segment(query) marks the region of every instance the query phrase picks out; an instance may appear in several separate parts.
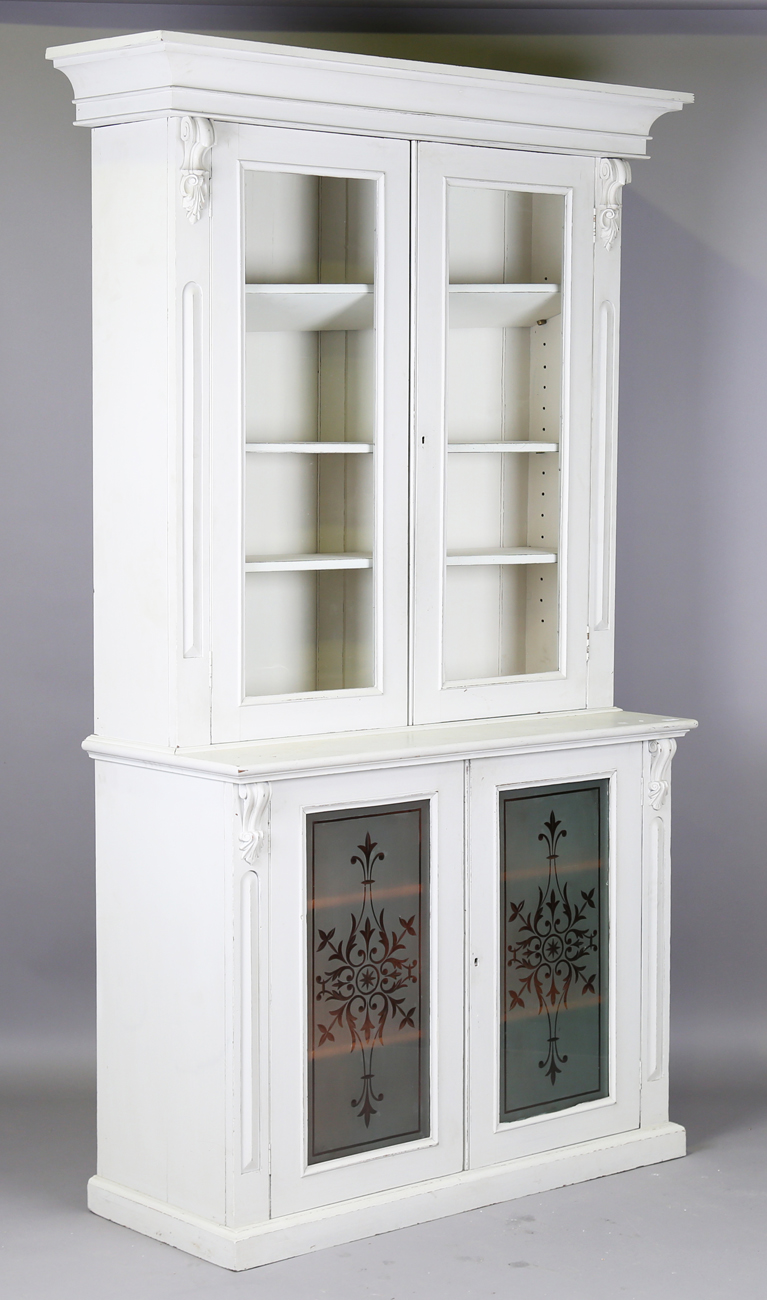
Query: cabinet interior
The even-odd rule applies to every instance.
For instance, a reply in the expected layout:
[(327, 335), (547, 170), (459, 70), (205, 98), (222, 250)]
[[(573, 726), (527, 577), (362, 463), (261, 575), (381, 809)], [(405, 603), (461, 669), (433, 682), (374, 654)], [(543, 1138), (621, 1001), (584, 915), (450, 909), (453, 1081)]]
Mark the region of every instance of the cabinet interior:
[(250, 169), (245, 175), (245, 416), (246, 446), (244, 528), (244, 690), (249, 697), (371, 687), (374, 683), (374, 632), (373, 579), (375, 518), (376, 337), (374, 315), (376, 185), (373, 180)]
[(565, 202), (564, 195), (450, 182), (447, 188), (449, 322), (446, 375), (447, 462), (445, 516), (446, 576), (443, 636), (443, 678), (449, 682), (514, 676), (557, 670), (559, 662), (559, 582), (561, 385)]

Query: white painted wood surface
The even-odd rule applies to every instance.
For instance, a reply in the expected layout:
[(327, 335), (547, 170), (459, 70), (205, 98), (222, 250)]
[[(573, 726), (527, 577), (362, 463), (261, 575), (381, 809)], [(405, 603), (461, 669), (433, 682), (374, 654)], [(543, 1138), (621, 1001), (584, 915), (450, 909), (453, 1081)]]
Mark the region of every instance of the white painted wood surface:
[(246, 327), (247, 331), (310, 330), (352, 330), (373, 328), (373, 285), (345, 285), (333, 286), (322, 284), (293, 285), (247, 284), (245, 288), (246, 296)]
[(238, 1271), (453, 1214), (684, 1156), (686, 1149), (685, 1130), (678, 1124), (666, 1123), (655, 1128), (642, 1129), (484, 1169), (473, 1170), (375, 1195), (267, 1222), (237, 1231), (208, 1222), (95, 1176), (88, 1185), (88, 1206), (100, 1215), (231, 1270)]
[(406, 138), (444, 139), (623, 157), (644, 156), (652, 124), (663, 113), (680, 110), (692, 95), (506, 72), (307, 49), (172, 32), (148, 32), (56, 47), (47, 54), (72, 82), (78, 123), (90, 126), (171, 114), (202, 114), (221, 120), (265, 122)]
[(661, 715), (634, 713), (613, 708), (547, 715), (338, 734), (321, 737), (245, 743), (237, 745), (181, 749), (143, 747), (92, 736), (83, 741), (83, 747), (93, 758), (221, 779), (257, 781), (269, 775), (281, 777), (424, 762), (455, 757), (537, 753), (585, 748), (597, 743), (626, 744), (639, 740), (678, 738), (698, 725), (694, 720)]
[[(167, 33), (148, 33), (58, 48), (50, 54), (74, 85), (78, 120), (94, 130), (94, 345), (96, 734), (84, 744), (97, 763), (99, 1165), (88, 1196), (95, 1212), (233, 1269), (684, 1153), (684, 1130), (668, 1123), (669, 772), (676, 741), (694, 722), (612, 709), (616, 433), (621, 189), (657, 115), (681, 108), (690, 96)], [(307, 1165), (306, 813), (425, 797), (431, 802), (431, 1133), (422, 1141)], [(498, 790), (607, 777), (610, 783), (610, 1097), (514, 1125), (498, 1123)]]
[(231, 1085), (230, 1030), (231, 893), (227, 868), (227, 843), (234, 829), (227, 815), (226, 785), (132, 767), (97, 764), (97, 875), (98, 1171), (100, 1176), (213, 1221), (226, 1221), (227, 1102)]
[(490, 285), (451, 284), (449, 288), (449, 323), (454, 328), (483, 328), (530, 327), (540, 322), (538, 318), (549, 319), (561, 312), (561, 297), (557, 286), (512, 284)]

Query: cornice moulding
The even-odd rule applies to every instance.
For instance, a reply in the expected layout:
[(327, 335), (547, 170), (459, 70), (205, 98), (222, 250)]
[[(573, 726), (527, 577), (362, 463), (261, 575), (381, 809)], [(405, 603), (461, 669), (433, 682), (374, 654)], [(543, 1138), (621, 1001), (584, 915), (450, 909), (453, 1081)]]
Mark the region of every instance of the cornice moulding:
[(51, 48), (46, 54), (73, 84), (78, 124), (95, 126), (167, 115), (191, 115), (243, 122), (278, 123), (355, 132), (377, 132), (396, 137), (494, 141), (550, 150), (564, 149), (626, 157), (644, 157), (652, 123), (664, 113), (680, 110), (692, 95), (444, 65), (164, 32), (152, 32)]

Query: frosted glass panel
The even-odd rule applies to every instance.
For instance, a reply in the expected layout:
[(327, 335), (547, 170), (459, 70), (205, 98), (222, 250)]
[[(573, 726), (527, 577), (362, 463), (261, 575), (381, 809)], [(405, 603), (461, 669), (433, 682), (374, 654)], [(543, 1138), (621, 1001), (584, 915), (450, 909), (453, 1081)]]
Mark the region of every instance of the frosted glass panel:
[(370, 688), (375, 685), (373, 596), (376, 335), (374, 327), (374, 288), (376, 189), (374, 181), (250, 170), (245, 176), (245, 492), (244, 693), (253, 696)]
[(502, 678), (555, 671), (559, 668), (559, 573), (562, 323), (565, 198), (561, 195), (452, 184), (448, 185), (449, 286), (448, 295), (446, 538), (447, 591), (445, 600), (443, 678), (449, 682)]
[(317, 814), (307, 817), (308, 875), (309, 1164), (417, 1139), (429, 1134), (428, 949), (429, 803), (421, 802)]
[(501, 1049), (500, 1120), (508, 1122), (543, 1113), (554, 1112), (608, 1095), (608, 781), (500, 793), (501, 892)]

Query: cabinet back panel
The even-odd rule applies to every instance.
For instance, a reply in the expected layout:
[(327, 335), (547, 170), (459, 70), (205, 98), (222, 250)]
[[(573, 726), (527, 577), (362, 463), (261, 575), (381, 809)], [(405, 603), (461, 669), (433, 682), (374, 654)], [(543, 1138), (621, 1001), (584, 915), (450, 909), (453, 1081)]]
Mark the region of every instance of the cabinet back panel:
[(529, 456), (488, 453), (448, 456), (447, 473), (447, 551), (477, 548), (519, 547), (527, 545), (527, 508)]
[(563, 199), (557, 194), (536, 194), (520, 190), (467, 186), (451, 183), (448, 187), (449, 277), (452, 284), (560, 282), (562, 273)]
[(245, 385), (246, 439), (255, 442), (309, 441), (317, 439), (319, 333), (307, 331), (265, 331), (246, 335), (245, 346)]
[(530, 330), (518, 328), (482, 328), (472, 329), (450, 328), (448, 335), (447, 395), (448, 441), (468, 443), (528, 438), (530, 425)]
[(373, 543), (372, 490), (373, 467), (372, 456), (348, 456), (343, 454), (301, 455), (263, 453), (246, 457), (245, 554), (247, 558), (311, 555), (321, 552), (371, 552)]
[(373, 279), (375, 216), (375, 185), (372, 181), (350, 178), (252, 170), (245, 173), (245, 274), (247, 283), (371, 283)]
[(372, 442), (374, 438), (375, 406), (375, 332), (371, 329), (355, 331), (324, 331), (319, 334), (319, 384), (316, 437), (322, 441), (351, 441)]
[(244, 679), (245, 696), (273, 695), (314, 690), (316, 681), (316, 573), (302, 571), (246, 573), (245, 582), (243, 617), (246, 652)]
[(246, 456), (245, 558), (313, 553), (317, 550), (318, 531), (317, 508), (318, 477), (317, 464), (319, 457), (308, 455), (261, 454)]
[(525, 614), (527, 599), (528, 569), (523, 565), (482, 565), (481, 566), (448, 568), (446, 577), (443, 676), (445, 682), (499, 678), (531, 671), (526, 666), (525, 643)]
[(245, 581), (244, 616), (247, 653), (245, 664), (244, 694), (253, 697), (371, 687), (374, 671), (372, 641), (373, 601), (372, 571), (362, 570), (316, 572), (299, 570), (247, 573)]
[(372, 572), (368, 570), (332, 571), (317, 574), (317, 654), (316, 691), (364, 688), (372, 685), (374, 670), (372, 644), (373, 600)]
[(293, 283), (316, 282), (318, 278), (318, 177), (295, 173), (248, 171), (245, 178), (245, 273), (247, 283)]

